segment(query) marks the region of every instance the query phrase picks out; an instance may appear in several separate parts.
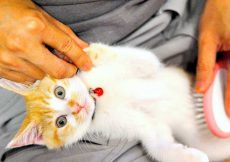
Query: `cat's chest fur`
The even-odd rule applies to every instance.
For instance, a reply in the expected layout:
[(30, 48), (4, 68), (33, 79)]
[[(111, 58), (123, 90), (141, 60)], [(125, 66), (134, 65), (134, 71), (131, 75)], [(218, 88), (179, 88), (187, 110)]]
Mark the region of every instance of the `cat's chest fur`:
[[(185, 118), (193, 115), (193, 110), (187, 107), (192, 107), (190, 95), (190, 81), (184, 72), (175, 68), (165, 68), (155, 56), (146, 51), (138, 50), (136, 49), (130, 52), (130, 48), (117, 48), (108, 50), (102, 49), (101, 51), (97, 49), (98, 53), (95, 54), (96, 49), (93, 49), (93, 55), (89, 50), (89, 54), (96, 67), (89, 72), (83, 72), (79, 75), (88, 88), (95, 88), (99, 87), (103, 88), (104, 92), (103, 96), (96, 97), (96, 113), (95, 118), (92, 123), (93, 127), (98, 131), (102, 131), (110, 136), (137, 136), (134, 128), (142, 127), (143, 121), (150, 120), (157, 125), (157, 123), (161, 123), (168, 124), (177, 129), (177, 125), (184, 119), (178, 120), (178, 115), (183, 114)], [(117, 130), (116, 133), (112, 130)]]
[[(199, 125), (199, 122), (196, 117), (194, 104), (192, 98), (191, 79), (184, 71), (174, 67), (165, 67), (154, 54), (148, 51), (134, 48), (122, 47), (110, 47), (96, 44), (95, 46), (91, 45), (87, 52), (93, 61), (95, 67), (89, 72), (82, 72), (78, 75), (88, 88), (95, 88), (100, 87), (104, 89), (104, 93), (101, 97), (96, 97), (96, 109), (95, 117), (92, 121), (89, 130), (95, 132), (102, 132), (103, 135), (112, 138), (125, 138), (129, 140), (138, 139), (146, 149), (149, 155), (155, 158), (159, 161), (170, 162), (174, 161), (179, 162), (208, 162), (207, 154), (211, 160), (222, 160), (228, 156), (229, 140), (220, 140), (214, 136), (203, 127)], [(176, 143), (177, 140), (182, 143)], [(213, 145), (217, 146), (214, 149)], [(167, 153), (167, 158), (164, 154)]]

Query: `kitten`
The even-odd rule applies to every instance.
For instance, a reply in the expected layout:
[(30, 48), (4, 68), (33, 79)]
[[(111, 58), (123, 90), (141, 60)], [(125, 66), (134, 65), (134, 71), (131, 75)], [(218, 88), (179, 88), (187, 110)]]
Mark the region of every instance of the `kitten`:
[[(140, 141), (147, 152), (151, 157), (164, 162), (199, 162), (218, 161), (227, 159), (230, 155), (230, 139), (220, 139), (214, 136), (210, 133), (200, 128), (197, 120), (195, 116), (195, 109), (192, 98), (191, 81), (185, 72), (175, 67), (165, 67), (154, 54), (148, 51), (141, 49), (125, 47), (113, 47), (101, 44), (91, 44), (86, 50), (94, 64), (94, 68), (88, 72), (79, 72), (75, 77), (59, 80), (46, 76), (38, 85), (30, 88), (26, 88), (13, 84), (0, 83), (5, 88), (12, 90), (25, 96), (27, 115), (18, 132), (13, 139), (8, 145), (9, 148), (18, 147), (31, 144), (39, 144), (46, 145), (49, 149), (53, 149), (70, 145), (83, 137), (86, 133), (95, 132), (101, 132), (106, 136), (110, 138), (126, 138), (130, 140), (136, 139)], [(101, 97), (91, 92), (95, 88), (101, 90)]]

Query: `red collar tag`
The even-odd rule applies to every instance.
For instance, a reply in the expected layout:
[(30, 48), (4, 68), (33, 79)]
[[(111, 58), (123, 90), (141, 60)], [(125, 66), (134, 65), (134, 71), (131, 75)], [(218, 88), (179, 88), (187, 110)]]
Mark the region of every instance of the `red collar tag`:
[(102, 88), (98, 87), (96, 88), (91, 90), (91, 92), (92, 92), (98, 96), (98, 97), (102, 96), (104, 92)]

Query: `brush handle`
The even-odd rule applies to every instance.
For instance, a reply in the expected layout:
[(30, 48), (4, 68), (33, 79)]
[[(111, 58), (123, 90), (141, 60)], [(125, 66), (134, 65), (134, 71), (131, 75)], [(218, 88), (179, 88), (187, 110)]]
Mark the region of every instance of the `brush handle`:
[[(214, 77), (213, 82), (209, 88), (204, 94), (203, 101), (204, 114), (206, 122), (210, 131), (216, 136), (222, 138), (226, 138), (230, 137), (230, 120), (227, 115), (225, 111), (224, 100), (224, 89), (225, 91), (227, 77), (228, 59), (226, 59), (219, 61), (216, 65), (214, 71)], [(225, 57), (230, 57), (230, 55), (229, 55)]]

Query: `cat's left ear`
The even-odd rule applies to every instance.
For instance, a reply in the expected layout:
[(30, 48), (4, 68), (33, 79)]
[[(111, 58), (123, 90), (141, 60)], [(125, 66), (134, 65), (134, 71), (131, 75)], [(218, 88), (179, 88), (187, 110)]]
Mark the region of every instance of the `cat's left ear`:
[(0, 80), (0, 87), (1, 87), (10, 91), (12, 91), (21, 95), (25, 96), (29, 94), (39, 83), (41, 81), (36, 81), (35, 83), (31, 85), (27, 85), (20, 83), (19, 83), (12, 81), (2, 78)]
[(35, 144), (44, 145), (44, 144), (40, 127), (39, 126), (36, 122), (28, 120), (28, 118), (26, 118), (23, 122), (19, 130), (15, 136), (6, 147), (9, 148), (13, 148), (20, 147), (28, 145)]

